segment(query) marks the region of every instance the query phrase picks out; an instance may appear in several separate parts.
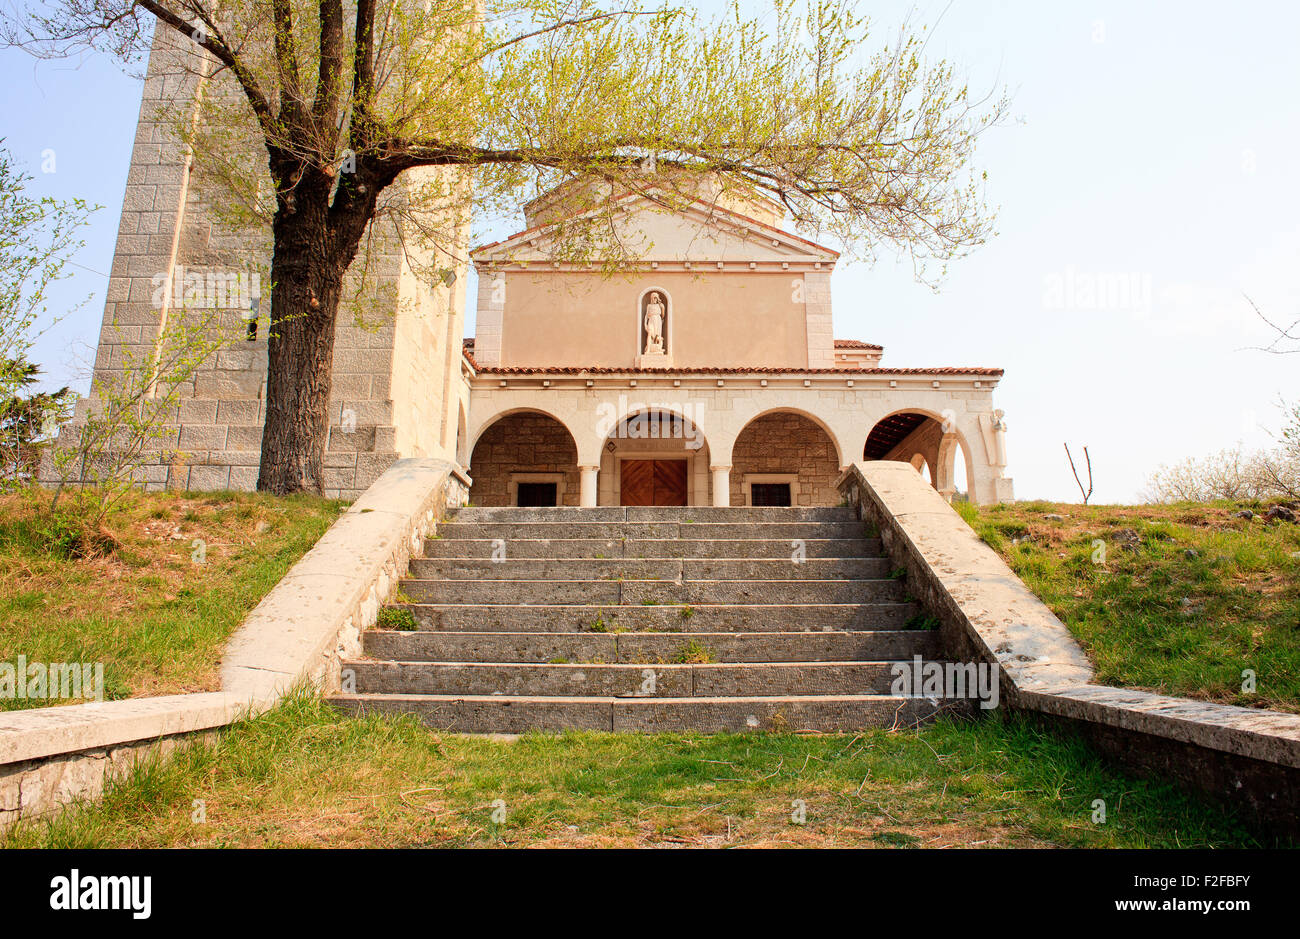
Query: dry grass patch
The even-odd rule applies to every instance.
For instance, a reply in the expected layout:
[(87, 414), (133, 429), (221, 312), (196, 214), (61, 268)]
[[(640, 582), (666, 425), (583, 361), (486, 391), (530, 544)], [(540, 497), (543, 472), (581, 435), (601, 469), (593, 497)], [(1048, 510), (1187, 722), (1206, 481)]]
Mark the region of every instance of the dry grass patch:
[[(106, 519), (93, 551), (61, 539), (57, 521), (47, 513), (48, 494), (13, 493), (0, 496), (0, 661), (15, 662), (20, 654), (30, 662), (103, 662), (107, 698), (215, 690), (221, 645), (246, 614), (337, 518), (343, 504), (312, 497), (277, 498), (255, 494), (130, 494)], [(44, 700), (4, 700), (6, 708), (40, 706)]]

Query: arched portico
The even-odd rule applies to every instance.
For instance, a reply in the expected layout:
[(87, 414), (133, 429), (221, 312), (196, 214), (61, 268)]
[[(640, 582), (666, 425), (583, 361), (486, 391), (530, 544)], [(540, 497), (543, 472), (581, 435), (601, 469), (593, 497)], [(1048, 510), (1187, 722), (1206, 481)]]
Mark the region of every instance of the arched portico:
[[(688, 503), (698, 505), (743, 505), (747, 500), (744, 475), (791, 475), (789, 466), (737, 467), (736, 445), (751, 426), (775, 414), (806, 419), (762, 455), (765, 460), (792, 441), (828, 440), (826, 462), (838, 465), (812, 471), (824, 481), (864, 457), (871, 431), (890, 418), (911, 412), (934, 433), (933, 446), (889, 456), (909, 462), (920, 452), (938, 489), (968, 489), (973, 502), (990, 503), (1009, 499), (1012, 487), (1002, 472), (1006, 464), (998, 414), (989, 406), (988, 389), (961, 390), (963, 394), (984, 394), (984, 399), (954, 397), (945, 388), (891, 388), (891, 377), (845, 379), (822, 375), (780, 383), (780, 379), (684, 374), (617, 376), (580, 372), (573, 374), (503, 375), (478, 378), (469, 412), (469, 449), (488, 426), (503, 416), (523, 411), (542, 412), (565, 426), (577, 448), (578, 505), (618, 505), (623, 501), (620, 468), (625, 459), (688, 458)], [(680, 430), (646, 423), (619, 430), (631, 417), (650, 412), (666, 413), (688, 421)], [(664, 456), (661, 448), (687, 449), (679, 433), (703, 441), (681, 457)], [(823, 492), (816, 502), (837, 504), (839, 498)], [(947, 424), (955, 436), (944, 441), (943, 425)], [(810, 491), (799, 479), (799, 494)], [(611, 442), (620, 455), (611, 457)]]
[(921, 408), (906, 408), (891, 413), (878, 420), (869, 433), (863, 451), (863, 460), (889, 460), (909, 463), (920, 472), (928, 466), (933, 487), (951, 501), (958, 491), (957, 459), (960, 452), (968, 496), (973, 493), (976, 475), (969, 445), (958, 427), (955, 414), (940, 415)]
[(708, 505), (710, 501), (710, 453), (707, 439), (696, 423), (678, 410), (646, 405), (623, 416), (606, 433), (600, 456), (595, 505)]
[(824, 421), (805, 411), (791, 408), (772, 408), (755, 415), (740, 430), (730, 448), (727, 466), (727, 502), (718, 502), (719, 475), (715, 473), (715, 504), (812, 506), (839, 504), (840, 498), (835, 485), (843, 465), (842, 453), (834, 434)]
[(481, 506), (546, 505), (559, 506), (580, 504), (582, 487), (576, 440), (567, 426), (553, 415), (535, 409), (517, 409), (494, 416), (478, 429), (467, 465), (473, 482), (470, 492), (470, 503)]

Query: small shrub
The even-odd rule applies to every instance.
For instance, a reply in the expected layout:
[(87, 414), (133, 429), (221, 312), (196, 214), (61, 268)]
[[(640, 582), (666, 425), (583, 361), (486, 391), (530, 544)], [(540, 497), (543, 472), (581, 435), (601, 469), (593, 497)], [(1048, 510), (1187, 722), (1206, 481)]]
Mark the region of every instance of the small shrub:
[(707, 647), (692, 639), (685, 643), (678, 651), (672, 661), (676, 664), (708, 664), (716, 661), (716, 655)]
[(418, 630), (418, 625), (413, 612), (408, 609), (397, 607), (384, 607), (379, 611), (377, 619), (377, 627), (381, 629), (412, 632)]

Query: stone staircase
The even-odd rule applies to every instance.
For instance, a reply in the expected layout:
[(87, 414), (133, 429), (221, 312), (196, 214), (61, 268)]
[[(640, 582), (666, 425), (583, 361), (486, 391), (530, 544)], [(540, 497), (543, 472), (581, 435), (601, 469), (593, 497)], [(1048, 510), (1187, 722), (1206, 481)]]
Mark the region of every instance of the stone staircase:
[(344, 691), (330, 700), (347, 711), (409, 712), (436, 729), (473, 733), (517, 733), (531, 730), (678, 731), (714, 732), (755, 730), (834, 731), (913, 725), (946, 710), (965, 710), (968, 702), (891, 694), (891, 663), (936, 655), (936, 633), (912, 627), (920, 613), (880, 547), (847, 508), (688, 508), (465, 508), (427, 541), (423, 558), (414, 559), (398, 599), (384, 619), (406, 618), (413, 631), (374, 629), (363, 636), (365, 659), (343, 663)]

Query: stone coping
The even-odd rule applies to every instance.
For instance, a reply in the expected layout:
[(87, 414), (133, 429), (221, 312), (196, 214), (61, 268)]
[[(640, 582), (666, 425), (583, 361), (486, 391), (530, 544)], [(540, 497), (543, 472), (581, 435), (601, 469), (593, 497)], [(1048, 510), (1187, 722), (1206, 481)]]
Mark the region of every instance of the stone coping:
[(410, 558), (420, 553), (424, 537), (431, 532), (445, 505), (448, 479), (456, 468), (448, 461), (413, 459), (398, 461), (346, 511), (245, 619), (227, 643), (221, 666), (222, 689), (256, 706), (274, 702), (296, 685), (306, 682), (329, 688), (339, 662), (359, 649), (361, 632), (374, 625), (380, 607), (405, 572)]
[(1226, 705), (1094, 684), (1091, 663), (1066, 627), (932, 487), (908, 464), (888, 461), (856, 462), (841, 476), (838, 485), (864, 516), (878, 525), (888, 553), (908, 568), (909, 586), (946, 627), (957, 626), (979, 658), (1000, 666), (1011, 706), (1142, 733), (1300, 769), (1300, 715)]
[(1137, 690), (1098, 685), (1081, 685), (1035, 690), (1021, 695), (1021, 704), (1045, 713), (1152, 735), (1245, 757), (1300, 769), (1300, 716), (1269, 710), (1217, 704)]
[(218, 728), (271, 707), (296, 686), (309, 682), (328, 688), (338, 681), (337, 663), (359, 652), (360, 632), (374, 623), (379, 608), (441, 516), (456, 491), (467, 492), (470, 479), (452, 463), (434, 459), (399, 460), (343, 514), (244, 620), (227, 645), (221, 668), (222, 691), (0, 712), (0, 766)]
[(248, 709), (236, 696), (218, 692), (210, 692), (0, 712), (0, 765), (18, 763), (51, 756), (211, 729), (227, 725), (248, 713)]

